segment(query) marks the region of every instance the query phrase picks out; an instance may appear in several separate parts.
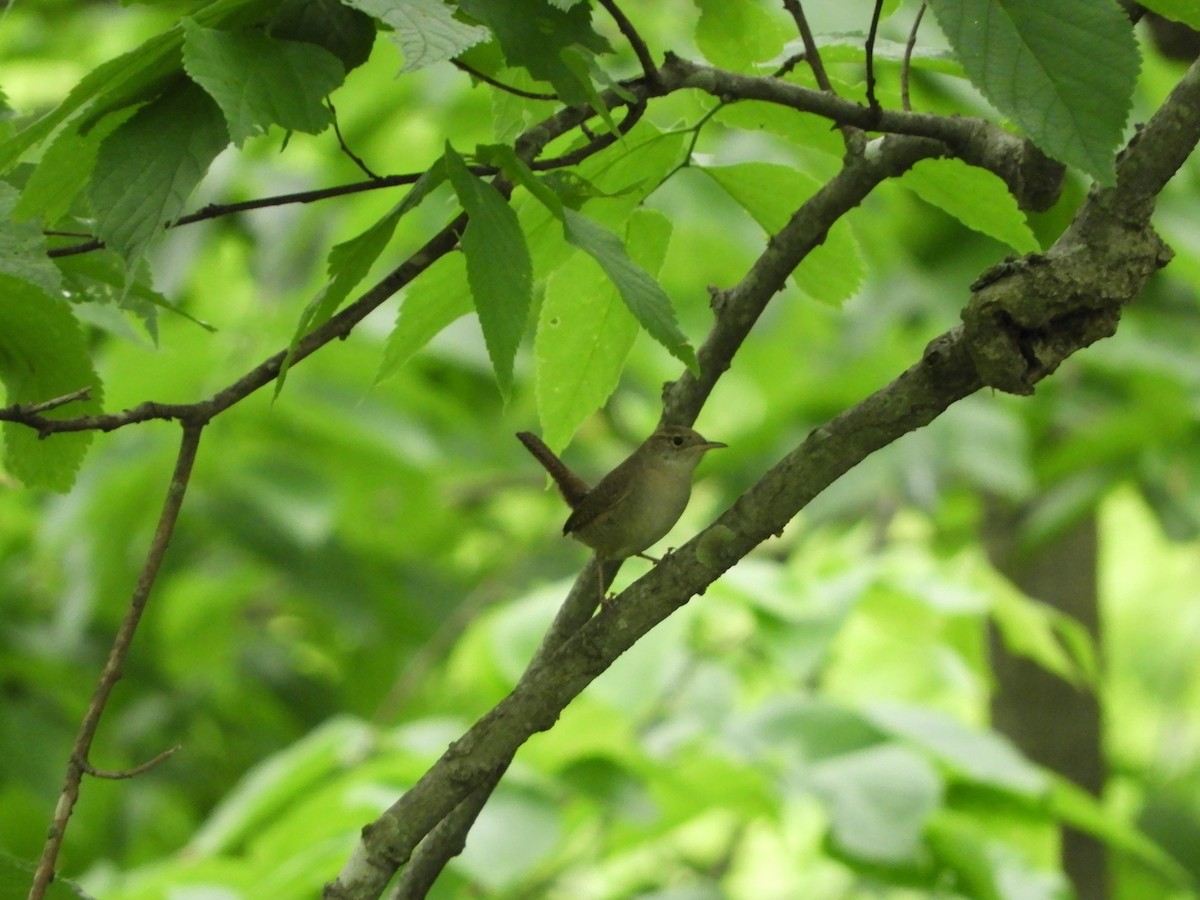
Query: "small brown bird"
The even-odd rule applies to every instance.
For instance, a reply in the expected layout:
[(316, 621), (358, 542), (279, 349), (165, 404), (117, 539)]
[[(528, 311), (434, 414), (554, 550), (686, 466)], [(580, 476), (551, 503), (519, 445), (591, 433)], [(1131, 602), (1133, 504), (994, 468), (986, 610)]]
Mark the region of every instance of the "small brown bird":
[(525, 431), (516, 435), (553, 477), (572, 512), (564, 525), (563, 532), (591, 548), (602, 561), (612, 561), (638, 555), (666, 535), (681, 516), (689, 501), (694, 470), (707, 450), (725, 447), (723, 443), (708, 440), (690, 428), (682, 426), (664, 426), (653, 434), (593, 488), (575, 474), (536, 436)]

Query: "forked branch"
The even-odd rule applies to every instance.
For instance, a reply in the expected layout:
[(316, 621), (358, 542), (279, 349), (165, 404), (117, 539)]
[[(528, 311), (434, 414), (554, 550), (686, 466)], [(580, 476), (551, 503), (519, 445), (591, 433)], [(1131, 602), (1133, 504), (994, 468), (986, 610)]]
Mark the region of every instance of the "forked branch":
[(169, 750), (134, 770), (114, 775), (94, 769), (89, 758), (99, 724), (111, 694), (122, 674), (127, 656), (176, 525), (193, 468), (201, 435), (207, 420), (195, 419), (183, 423), (181, 444), (154, 534), (124, 617), (114, 639), (94, 692), (82, 719), (70, 754), (64, 782), (29, 894), (29, 900), (41, 900), (54, 878), (57, 860), (80, 789), (84, 773), (105, 777), (130, 777), (159, 763), (175, 750)]

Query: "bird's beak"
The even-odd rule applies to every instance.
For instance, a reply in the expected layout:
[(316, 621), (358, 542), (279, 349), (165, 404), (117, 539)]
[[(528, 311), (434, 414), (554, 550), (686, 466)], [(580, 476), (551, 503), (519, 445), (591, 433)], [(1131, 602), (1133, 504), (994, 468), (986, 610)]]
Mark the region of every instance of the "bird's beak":
[(705, 451), (713, 449), (726, 448), (728, 445), (722, 442), (712, 441), (706, 441), (700, 445)]

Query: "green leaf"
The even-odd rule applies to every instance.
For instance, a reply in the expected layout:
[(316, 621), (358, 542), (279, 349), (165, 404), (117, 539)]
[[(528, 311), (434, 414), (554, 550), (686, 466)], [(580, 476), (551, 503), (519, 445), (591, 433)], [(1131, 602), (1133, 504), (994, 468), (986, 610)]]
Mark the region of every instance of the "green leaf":
[(1094, 646), (1082, 625), (1054, 608), (1012, 590), (997, 590), (994, 596), (991, 611), (993, 619), (1008, 651), (1033, 661), (1046, 670), (1081, 688), (1094, 684), (1097, 677)]
[[(46, 412), (47, 417), (67, 418), (99, 411), (102, 397), (100, 381), (92, 366), (82, 332), (67, 304), (38, 286), (0, 272), (0, 380), (4, 383), (8, 404), (46, 401), (83, 388), (91, 388), (91, 398)], [(28, 486), (61, 491), (69, 490), (93, 436), (91, 432), (55, 434), (42, 441), (35, 430), (15, 423), (4, 423), (4, 461), (8, 472)]]
[(784, 745), (794, 748), (797, 758), (813, 763), (833, 757), (841, 757), (884, 742), (885, 736), (856, 712), (831, 702), (805, 697), (789, 697), (772, 701), (751, 715), (744, 736), (753, 742), (751, 746), (759, 753), (769, 753), (772, 747)]
[(501, 393), (506, 399), (511, 391), (513, 362), (517, 348), (525, 330), (532, 296), (532, 265), (528, 249), (515, 212), (495, 188), (472, 175), (456, 152), (447, 144), (445, 157), (448, 176), (469, 218), (461, 243), (466, 257), (468, 280)]
[[(5, 171), (26, 151), (53, 133), (59, 126), (81, 110), (89, 107), (85, 131), (103, 115), (158, 95), (178, 72), (183, 35), (182, 27), (177, 27), (153, 37), (140, 46), (97, 67), (82, 79), (59, 105), (0, 146), (0, 172)], [(196, 23), (207, 26), (228, 22), (253, 21), (261, 14), (273, 8), (278, 0), (217, 0), (194, 13)]]
[(699, 371), (694, 351), (677, 323), (670, 299), (655, 279), (630, 258), (620, 238), (603, 226), (574, 210), (564, 209), (564, 233), (568, 241), (593, 257), (616, 286), (623, 301), (648, 333), (674, 356), (695, 372)]
[(513, 148), (507, 145), (480, 145), (475, 153), (481, 162), (497, 166), (513, 182), (528, 191), (555, 217), (561, 221), (563, 217), (563, 202), (551, 185), (535, 174), (516, 154)]
[(768, 235), (775, 234), (785, 226), (797, 209), (819, 189), (819, 183), (810, 177), (784, 165), (757, 162), (719, 167), (700, 167), (701, 171), (712, 179), (749, 213)]
[(340, 60), (346, 72), (353, 70), (367, 61), (373, 46), (377, 28), (372, 17), (337, 0), (283, 0), (267, 30), (271, 36), (282, 40), (301, 41), (316, 44), (327, 50)]
[(349, 5), (378, 18), (394, 29), (394, 40), (402, 52), (405, 62), (402, 71), (413, 71), (457, 56), (467, 49), (489, 38), (490, 34), (486, 28), (466, 24), (452, 17), (452, 9), (439, 0), (345, 0)]
[[(640, 328), (612, 283), (597, 277), (594, 260), (578, 252), (549, 277), (541, 310), (535, 344), (537, 405), (543, 437), (552, 448), (561, 449), (585, 419), (605, 403), (618, 384), (622, 368)], [(659, 212), (640, 208), (630, 217), (625, 236), (637, 263), (656, 273), (664, 259), (671, 232), (671, 223)]]
[(551, 83), (563, 101), (569, 104), (588, 103), (587, 93), (578, 76), (564, 60), (563, 52), (571, 47), (596, 53), (612, 52), (609, 43), (592, 28), (590, 4), (578, 3), (566, 11), (546, 4), (543, 0), (460, 0), (459, 7), (464, 13), (486, 24), (498, 38), (506, 58), (511, 65), (524, 67), (537, 79)]
[(332, 248), (326, 267), (331, 280), (306, 306), (301, 314), (276, 380), (274, 396), (278, 397), (282, 389), (297, 346), (301, 339), (314, 328), (326, 322), (342, 304), (351, 291), (365, 278), (376, 261), (390, 242), (399, 221), (406, 213), (417, 207), (426, 196), (446, 179), (445, 168), (439, 161), (422, 175), (398, 205), (363, 233)]
[(765, 131), (780, 136), (791, 143), (809, 159), (818, 159), (822, 171), (806, 170), (815, 176), (831, 175), (840, 168), (845, 149), (843, 138), (837, 129), (830, 128), (828, 120), (811, 114), (802, 114), (793, 109), (764, 101), (744, 100), (725, 105), (714, 115), (717, 121), (734, 128)]
[(1083, 170), (1103, 185), (1114, 184), (1114, 152), (1122, 136), (1139, 67), (1139, 58), (1131, 24), (1119, 5), (1108, 0), (931, 0), (930, 5), (970, 79), (997, 109), (1014, 119), (1036, 144), (1053, 158)]
[(48, 225), (60, 221), (71, 209), (76, 198), (85, 188), (92, 174), (100, 144), (127, 116), (115, 115), (106, 118), (96, 127), (81, 135), (73, 126), (64, 127), (45, 149), (40, 160), (26, 183), (13, 213), (14, 217), (21, 220), (39, 216), (41, 221)]
[(850, 855), (874, 864), (897, 865), (914, 862), (918, 855), (927, 817), (941, 804), (943, 786), (940, 778), (929, 762), (911, 750), (892, 744), (885, 744), (825, 760), (812, 767), (815, 788), (828, 807), (833, 837), (841, 849)]
[[(500, 165), (513, 180), (530, 191), (540, 202), (549, 221), (560, 220), (566, 240), (595, 258), (617, 287), (623, 301), (651, 336), (692, 369), (696, 366), (694, 352), (678, 327), (669, 298), (654, 279), (630, 259), (620, 238), (603, 225), (563, 205), (562, 200), (545, 182), (538, 178), (510, 151), (494, 146), (482, 150), (486, 157)], [(626, 222), (654, 175), (663, 171), (675, 157), (678, 146), (677, 140), (654, 137), (644, 141), (634, 139), (627, 142), (629, 149), (606, 162), (603, 168), (588, 173), (606, 188), (623, 191), (630, 187), (629, 179), (643, 173), (652, 177), (638, 180), (627, 195), (616, 198), (609, 212), (618, 212)], [(525, 225), (536, 246), (545, 246), (547, 250), (543, 257), (558, 256), (542, 233), (547, 221), (527, 212), (524, 217)]]
[(779, 18), (767, 12), (762, 5), (748, 0), (695, 0), (701, 14), (695, 32), (696, 45), (708, 60), (718, 67), (737, 70), (751, 69), (753, 64), (770, 60), (780, 55), (789, 35)]
[(178, 50), (181, 44), (181, 31), (159, 35), (139, 47), (105, 63), (88, 73), (58, 106), (19, 132), (0, 146), (0, 171), (7, 171), (21, 156), (24, 152), (49, 136), (66, 120), (99, 97), (109, 92), (117, 93), (123, 90), (138, 89), (165, 79), (178, 65)]
[(38, 226), (31, 222), (19, 223), (14, 220), (14, 208), (18, 203), (18, 193), (14, 187), (4, 182), (0, 182), (0, 271), (19, 279), (32, 283), (51, 295), (61, 297), (62, 281), (59, 270), (47, 256), (44, 239)]
[(594, 58), (592, 54), (577, 47), (570, 47), (563, 50), (560, 55), (563, 63), (575, 77), (575, 82), (583, 92), (587, 102), (599, 115), (610, 133), (621, 140), (621, 135), (616, 122), (608, 108), (602, 100), (599, 89), (593, 79)]
[(374, 382), (378, 384), (392, 376), (438, 333), (455, 320), (470, 313), (473, 308), (467, 282), (466, 263), (462, 254), (454, 253), (439, 258), (407, 288), (394, 328), (388, 338), (383, 358)]
[[(965, 78), (964, 68), (949, 49), (931, 47), (918, 40), (916, 47), (909, 47), (904, 40), (893, 40), (877, 35), (872, 54), (877, 65), (882, 61), (901, 63), (907, 57), (909, 66), (914, 70), (923, 70)], [(826, 64), (852, 62), (862, 64), (866, 59), (865, 32), (859, 31), (845, 33), (820, 35), (819, 42), (822, 61)], [(850, 86), (833, 75), (830, 80), (839, 91), (839, 84)]]
[[(747, 163), (732, 166), (700, 168), (749, 213), (768, 235), (773, 235), (785, 226), (797, 209), (820, 188), (819, 182), (789, 167), (768, 163)], [(791, 275), (798, 287), (814, 299), (836, 305), (852, 297), (864, 277), (864, 269), (858, 244), (845, 221), (839, 221), (828, 232), (823, 243), (813, 248)]]
[(1001, 180), (990, 172), (954, 159), (928, 159), (919, 162), (899, 179), (900, 184), (911, 190), (928, 203), (941, 209), (968, 227), (1008, 245), (1021, 254), (1037, 251), (1040, 246), (1016, 202)]
[(866, 717), (872, 724), (896, 737), (910, 740), (941, 759), (971, 779), (1019, 794), (1040, 794), (1047, 788), (1044, 773), (1025, 759), (1006, 739), (994, 734), (973, 730), (948, 716), (927, 709), (889, 704), (875, 704), (866, 711)]
[(344, 82), (345, 70), (337, 57), (315, 44), (276, 39), (254, 31), (224, 31), (200, 27), (190, 20), (184, 20), (183, 64), (188, 75), (205, 89), (222, 109), (233, 141), (239, 148), (248, 137), (263, 133), (274, 123), (285, 129), (315, 134), (325, 129), (333, 118), (323, 99)]
[(1124, 820), (1086, 791), (1067, 779), (1051, 773), (1050, 807), (1053, 814), (1080, 831), (1093, 835), (1114, 848), (1128, 854), (1144, 863), (1169, 881), (1180, 887), (1191, 885), (1189, 873), (1152, 839), (1129, 822)]
[(95, 253), (71, 255), (57, 261), (78, 316), (85, 321), (89, 321), (86, 306), (111, 302), (131, 311), (141, 319), (150, 337), (157, 342), (157, 309), (182, 317), (209, 332), (217, 331), (212, 325), (197, 318), (187, 311), (173, 304), (153, 288), (148, 266), (143, 259), (142, 265), (128, 272), (120, 257), (115, 252), (103, 250)]
[(189, 851), (195, 859), (233, 852), (241, 848), (281, 814), (328, 780), (343, 772), (349, 761), (364, 756), (372, 749), (376, 736), (371, 727), (348, 716), (328, 720), (291, 745), (255, 766), (224, 798), (189, 844)]
[[(611, 201), (597, 205), (606, 210), (631, 210), (640, 205), (647, 196), (661, 185), (664, 176), (676, 166), (683, 157), (686, 135), (682, 132), (662, 133), (643, 119), (625, 138), (623, 142), (585, 160), (578, 168), (578, 174), (588, 182), (603, 196), (612, 197)], [(617, 221), (625, 221), (622, 212)]]
[(942, 809), (931, 818), (926, 835), (928, 844), (938, 861), (939, 867), (953, 874), (957, 881), (958, 894), (981, 900), (1060, 900), (1067, 895), (1064, 875), (1059, 872), (1040, 868), (1000, 836), (1008, 834), (1027, 832), (1040, 823), (1031, 823), (1028, 815), (1005, 815), (1006, 809), (992, 796), (986, 812), (973, 808), (968, 815), (956, 809)]
[(202, 178), (211, 162), (228, 144), (228, 133), (219, 109), (200, 87), (189, 84), (144, 106), (102, 142), (89, 194), (97, 216), (96, 230), (99, 237), (130, 261), (136, 261), (165, 225), (179, 216), (189, 195)]

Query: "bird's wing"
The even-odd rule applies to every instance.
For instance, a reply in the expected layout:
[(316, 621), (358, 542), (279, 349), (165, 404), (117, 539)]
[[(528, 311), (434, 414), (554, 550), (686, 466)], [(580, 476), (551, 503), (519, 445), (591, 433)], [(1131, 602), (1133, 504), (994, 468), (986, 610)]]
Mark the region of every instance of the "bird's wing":
[(564, 525), (562, 533), (567, 534), (581, 529), (611, 514), (629, 494), (633, 480), (623, 477), (622, 471), (628, 460), (607, 475), (581, 499)]

